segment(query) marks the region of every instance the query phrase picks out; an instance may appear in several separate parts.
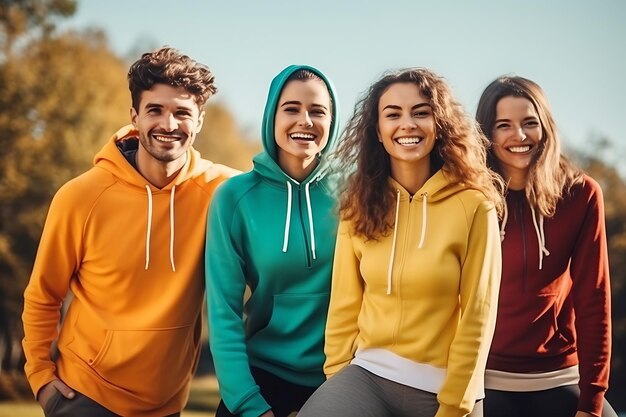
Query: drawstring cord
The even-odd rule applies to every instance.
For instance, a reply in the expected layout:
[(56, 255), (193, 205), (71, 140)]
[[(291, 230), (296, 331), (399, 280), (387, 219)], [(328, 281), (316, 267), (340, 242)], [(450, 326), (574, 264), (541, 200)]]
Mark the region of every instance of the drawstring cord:
[(175, 226), (174, 208), (175, 186), (175, 184), (172, 188), (170, 198), (170, 259), (172, 270), (175, 273), (174, 254), (174, 236)]
[(531, 206), (532, 215), (534, 228), (537, 236), (539, 249), (539, 270), (543, 269), (542, 268), (544, 255), (549, 256), (550, 254), (545, 245), (544, 219), (543, 215), (539, 214), (539, 224), (537, 224), (537, 221), (534, 208)]
[(147, 224), (146, 245), (145, 268), (145, 270), (148, 270), (150, 257), (150, 238), (151, 234), (152, 216), (152, 195), (150, 187), (148, 185), (144, 185), (147, 191), (148, 203), (148, 215)]
[(394, 230), (392, 244), (392, 248), (391, 253), (388, 270), (387, 285), (387, 295), (391, 295), (392, 274), (396, 243), (397, 235), (397, 228), (399, 212), (400, 202), (400, 190), (397, 190), (396, 206), (394, 226)]
[(422, 214), (423, 212), (422, 219), (422, 228), (420, 240), (418, 247), (418, 249), (422, 248), (425, 238), (427, 223), (427, 195), (426, 191), (423, 195), (423, 207)]
[(316, 259), (316, 254), (315, 237), (313, 220), (312, 209), (311, 205), (310, 198), (309, 188), (310, 182), (305, 185), (305, 192), (309, 221), (309, 226), (311, 237), (311, 247), (313, 259)]
[[(539, 250), (539, 262), (538, 269), (542, 270), (543, 265), (543, 261), (544, 255), (549, 257), (550, 253), (546, 246), (546, 240), (544, 228), (544, 218), (542, 214), (537, 215), (533, 206), (530, 205), (533, 223), (533, 224), (537, 238)], [(500, 229), (500, 233), (501, 241), (503, 241), (506, 233), (505, 229), (508, 219), (508, 208), (505, 203), (502, 223)], [(537, 216), (540, 219), (537, 222)]]
[[(153, 199), (151, 189), (149, 185), (144, 185), (147, 191), (148, 205), (148, 216), (147, 220), (146, 243), (145, 270), (148, 270), (150, 259), (150, 250), (151, 232), (153, 212)], [(175, 187), (173, 185), (170, 195), (170, 205), (169, 209), (170, 217), (170, 246), (169, 250), (171, 267), (173, 272), (175, 272), (174, 253), (174, 242), (175, 222), (174, 209)]]
[(291, 210), (292, 192), (292, 188), (291, 183), (287, 180), (287, 188), (288, 192), (287, 201), (287, 211), (285, 224), (284, 237), (282, 252), (286, 252), (287, 251), (289, 235), (290, 226)]

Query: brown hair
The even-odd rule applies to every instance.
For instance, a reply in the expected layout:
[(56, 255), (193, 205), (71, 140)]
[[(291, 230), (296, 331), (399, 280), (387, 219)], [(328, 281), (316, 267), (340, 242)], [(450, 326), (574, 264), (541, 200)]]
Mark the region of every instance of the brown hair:
[[(495, 124), (497, 103), (503, 98), (511, 96), (529, 99), (538, 115), (542, 129), (542, 136), (529, 170), (525, 191), (527, 198), (531, 205), (540, 211), (543, 216), (551, 217), (554, 213), (558, 202), (567, 191), (574, 185), (583, 181), (582, 171), (561, 154), (560, 143), (556, 126), (546, 95), (539, 85), (528, 79), (517, 76), (501, 76), (488, 85), (482, 94), (477, 107), (476, 118), (484, 134), (491, 140)], [(489, 145), (487, 162), (492, 169), (502, 175), (500, 164), (493, 151)]]
[(214, 76), (208, 67), (195, 61), (171, 47), (163, 47), (152, 52), (144, 53), (141, 58), (131, 65), (128, 74), (129, 89), (131, 93), (133, 107), (137, 112), (143, 91), (149, 90), (156, 84), (164, 84), (176, 87), (181, 87), (193, 95), (197, 104), (200, 108), (205, 104), (209, 97), (217, 92), (214, 82)]
[(349, 121), (335, 156), (339, 173), (348, 173), (339, 200), (339, 208), (342, 219), (353, 221), (355, 233), (372, 240), (389, 232), (392, 227), (389, 216), (394, 204), (394, 193), (389, 183), (390, 169), (389, 156), (378, 139), (377, 131), (379, 99), (388, 87), (397, 83), (414, 83), (423, 96), (429, 99), (435, 120), (437, 139), (430, 155), (432, 171), (443, 169), (451, 181), (463, 183), (468, 187), (480, 190), (501, 211), (503, 204), (501, 192), (497, 188), (502, 181), (486, 167), (486, 139), (480, 132), (472, 118), (466, 114), (462, 107), (454, 98), (445, 80), (427, 69), (411, 68), (388, 73), (373, 84), (356, 104), (354, 114)]

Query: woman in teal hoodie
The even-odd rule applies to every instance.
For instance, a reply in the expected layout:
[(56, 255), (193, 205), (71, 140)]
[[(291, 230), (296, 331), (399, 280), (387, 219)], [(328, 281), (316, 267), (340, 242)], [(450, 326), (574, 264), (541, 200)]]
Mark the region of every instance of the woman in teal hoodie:
[[(334, 194), (327, 173), (326, 156), (333, 147), (338, 131), (338, 107), (332, 83), (316, 68), (292, 65), (280, 72), (271, 83), (262, 124), (263, 152), (254, 157), (254, 170), (230, 179), (218, 189), (210, 209), (205, 261), (209, 322), (209, 339), (222, 398), (216, 417), (235, 416), (247, 417), (286, 416), (298, 409), (324, 380), (324, 336), (337, 224)], [(246, 287), (251, 295), (244, 301)]]

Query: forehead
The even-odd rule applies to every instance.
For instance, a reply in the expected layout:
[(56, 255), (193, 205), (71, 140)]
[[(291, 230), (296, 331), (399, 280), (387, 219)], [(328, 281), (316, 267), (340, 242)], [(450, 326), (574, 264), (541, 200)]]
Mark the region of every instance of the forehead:
[(408, 82), (393, 83), (385, 89), (379, 100), (379, 108), (382, 108), (387, 105), (394, 104), (407, 104), (411, 105), (422, 103), (428, 103), (431, 101), (426, 97), (424, 96), (419, 88), (416, 84)]
[(529, 115), (537, 116), (537, 113), (533, 104), (530, 100), (524, 97), (507, 96), (499, 100), (496, 106), (496, 118), (504, 118), (520, 116), (531, 116)]
[(330, 94), (324, 82), (316, 79), (309, 79), (307, 80), (292, 80), (286, 83), (281, 91), (280, 102), (289, 101), (310, 101), (327, 106), (330, 104)]
[(155, 84), (151, 89), (142, 91), (139, 105), (141, 109), (147, 106), (155, 105), (167, 107), (183, 107), (193, 109), (199, 109), (199, 106), (197, 105), (195, 96), (182, 87), (176, 87), (165, 84)]

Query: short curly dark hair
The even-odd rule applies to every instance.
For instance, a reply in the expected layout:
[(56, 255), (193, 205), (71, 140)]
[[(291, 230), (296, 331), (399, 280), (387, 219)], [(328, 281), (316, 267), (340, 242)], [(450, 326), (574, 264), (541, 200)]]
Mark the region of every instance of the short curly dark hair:
[(195, 97), (196, 102), (200, 108), (205, 104), (209, 97), (218, 91), (214, 83), (214, 76), (208, 67), (195, 61), (186, 55), (182, 54), (177, 50), (166, 46), (152, 52), (144, 53), (141, 58), (131, 65), (128, 74), (129, 89), (131, 93), (133, 107), (137, 111), (143, 91), (149, 90), (156, 84), (164, 84), (176, 87), (182, 87)]

